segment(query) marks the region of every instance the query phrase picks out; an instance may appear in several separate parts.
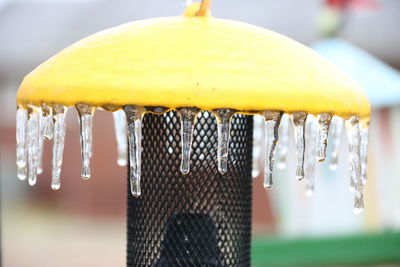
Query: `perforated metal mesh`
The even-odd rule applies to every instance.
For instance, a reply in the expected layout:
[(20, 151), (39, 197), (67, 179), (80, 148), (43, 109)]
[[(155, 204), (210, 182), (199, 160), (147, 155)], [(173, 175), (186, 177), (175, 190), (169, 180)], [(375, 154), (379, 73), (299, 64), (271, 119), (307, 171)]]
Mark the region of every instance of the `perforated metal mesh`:
[(250, 266), (251, 210), (251, 182), (252, 116), (236, 115), (232, 118), (228, 171), (224, 176), (217, 171), (217, 128), (215, 118), (208, 112), (201, 113), (195, 126), (191, 158), (191, 169), (189, 174), (183, 175), (180, 171), (181, 154), (180, 141), (180, 124), (179, 117), (175, 110), (162, 115), (147, 114), (143, 119), (142, 162), (142, 196), (136, 199), (128, 192), (128, 227), (127, 266)]

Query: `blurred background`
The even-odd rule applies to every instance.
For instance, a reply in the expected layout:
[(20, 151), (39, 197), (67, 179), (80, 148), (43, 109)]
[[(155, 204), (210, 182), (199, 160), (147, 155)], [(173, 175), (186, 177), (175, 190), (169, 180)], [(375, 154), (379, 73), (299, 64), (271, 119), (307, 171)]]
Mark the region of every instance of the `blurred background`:
[[(370, 135), (369, 178), (365, 192), (366, 211), (358, 216), (353, 213), (353, 198), (349, 190), (347, 146), (344, 136), (337, 171), (330, 171), (327, 161), (318, 165), (314, 197), (305, 197), (305, 185), (295, 181), (293, 139), (290, 144), (287, 169), (276, 170), (275, 187), (268, 192), (262, 188), (262, 172), (253, 182), (253, 262), (255, 266), (308, 265), (400, 264), (400, 113), (400, 63), (400, 0), (352, 0), (348, 1), (300, 0), (254, 0), (250, 1), (230, 0), (215, 0), (212, 4), (213, 16), (243, 21), (279, 32), (313, 48), (363, 85), (373, 107)], [(3, 109), (0, 115), (1, 239), (3, 266), (125, 266), (125, 252), (126, 168), (116, 165), (117, 152), (111, 113), (96, 111), (94, 129), (94, 155), (92, 159), (92, 179), (84, 182), (80, 177), (81, 167), (77, 111), (70, 109), (68, 113), (66, 143), (61, 177), (63, 186), (56, 193), (50, 189), (51, 163), (51, 143), (45, 142), (44, 171), (39, 177), (37, 185), (31, 188), (16, 178), (15, 151), (15, 96), (22, 78), (40, 63), (67, 46), (97, 31), (131, 21), (161, 16), (174, 16), (182, 13), (184, 3), (179, 0), (113, 0), (0, 0), (0, 105)]]

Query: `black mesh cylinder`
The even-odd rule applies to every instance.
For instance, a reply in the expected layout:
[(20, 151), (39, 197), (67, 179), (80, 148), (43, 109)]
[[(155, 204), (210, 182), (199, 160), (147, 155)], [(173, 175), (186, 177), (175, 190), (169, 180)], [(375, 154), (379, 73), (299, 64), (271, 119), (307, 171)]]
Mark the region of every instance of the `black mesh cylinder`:
[(252, 116), (236, 115), (232, 118), (228, 168), (227, 173), (223, 175), (218, 172), (217, 163), (217, 126), (214, 116), (208, 112), (202, 112), (199, 116), (194, 130), (190, 170), (190, 174), (184, 175), (180, 172), (181, 153), (180, 138), (180, 124), (179, 115), (174, 111), (161, 115), (146, 114), (143, 120), (142, 159), (142, 197), (134, 198), (128, 190), (127, 249), (127, 266), (250, 266), (251, 212), (252, 189), (251, 185), (252, 137)]

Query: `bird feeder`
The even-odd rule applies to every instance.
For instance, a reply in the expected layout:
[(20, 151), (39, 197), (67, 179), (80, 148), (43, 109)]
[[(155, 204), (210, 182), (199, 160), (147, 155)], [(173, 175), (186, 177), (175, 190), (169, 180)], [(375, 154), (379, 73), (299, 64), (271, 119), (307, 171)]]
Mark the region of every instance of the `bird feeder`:
[[(18, 178), (34, 185), (41, 170), (41, 153), (44, 139), (53, 139), (52, 189), (59, 190), (65, 131), (65, 115), (69, 106), (78, 109), (80, 120), (82, 163), (82, 179), (90, 178), (90, 158), (92, 154), (92, 131), (93, 115), (96, 109), (114, 112), (119, 151), (119, 164), (129, 164), (128, 225), (128, 249), (127, 262), (129, 266), (246, 266), (250, 265), (252, 143), (253, 115), (262, 115), (265, 120), (265, 155), (264, 187), (271, 188), (276, 147), (280, 138), (287, 141), (287, 131), (282, 129), (283, 136), (278, 137), (279, 127), (287, 128), (289, 117), (293, 122), (296, 145), (296, 179), (301, 180), (307, 176), (307, 168), (325, 159), (329, 128), (332, 135), (334, 159), (337, 155), (342, 127), (345, 121), (349, 142), (350, 182), (354, 192), (356, 212), (363, 209), (363, 185), (366, 180), (366, 167), (370, 106), (361, 88), (354, 82), (310, 49), (278, 33), (240, 22), (213, 18), (209, 9), (210, 0), (188, 5), (182, 16), (151, 19), (129, 23), (94, 34), (68, 47), (39, 66), (24, 78), (17, 95), (17, 156)], [(305, 161), (305, 150), (314, 151), (313, 160)]]

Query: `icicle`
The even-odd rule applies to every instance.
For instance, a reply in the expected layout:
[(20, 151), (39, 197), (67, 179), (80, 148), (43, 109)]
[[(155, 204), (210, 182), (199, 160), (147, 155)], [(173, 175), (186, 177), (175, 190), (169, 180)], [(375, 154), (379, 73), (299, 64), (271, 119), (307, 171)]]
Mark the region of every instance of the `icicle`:
[(81, 146), (82, 166), (82, 170), (81, 177), (84, 179), (89, 179), (91, 176), (90, 164), (90, 160), (92, 148), (92, 141), (93, 119), (93, 114), (95, 110), (93, 106), (85, 104), (77, 104), (76, 107), (78, 111), (79, 115), (80, 125), (80, 140)]
[(128, 129), (129, 152), (130, 174), (130, 182), (131, 192), (134, 197), (139, 197), (141, 194), (140, 180), (141, 178), (141, 140), (142, 122), (142, 118), (144, 113), (142, 108), (134, 106), (129, 105), (124, 107), (124, 110), (126, 114)]
[(368, 149), (369, 129), (369, 123), (364, 123), (364, 122), (360, 124), (360, 150), (361, 170), (361, 180), (364, 185), (366, 184), (367, 179), (367, 175), (368, 155)]
[(273, 183), (272, 174), (273, 176), (273, 168), (275, 156), (275, 150), (278, 139), (278, 131), (282, 115), (282, 112), (274, 111), (264, 111), (263, 114), (265, 121), (265, 145), (264, 180), (264, 188), (271, 188)]
[(43, 117), (42, 122), (43, 120), (43, 125), (41, 128), (41, 134), (43, 138), (50, 140), (53, 138), (53, 134), (54, 126), (53, 119), (52, 108), (44, 104), (43, 106), (42, 104)]
[(361, 173), (360, 150), (360, 138), (359, 121), (359, 117), (353, 116), (346, 121), (346, 127), (349, 145), (349, 163), (350, 177), (351, 181), (350, 186), (353, 187), (354, 192), (355, 196), (355, 213), (363, 207), (363, 185), (361, 179)]
[(261, 171), (260, 170), (260, 161), (262, 157), (263, 153), (262, 149), (263, 145), (263, 135), (264, 119), (261, 117), (263, 116), (255, 115), (253, 117), (253, 138), (252, 159), (252, 177), (256, 179), (259, 175)]
[(305, 129), (305, 124), (307, 116), (307, 112), (294, 112), (292, 115), (292, 120), (294, 127), (296, 146), (296, 176), (297, 180), (302, 180), (304, 177), (304, 163), (305, 141), (305, 135), (304, 137)]
[(349, 145), (349, 163), (351, 183), (354, 187), (352, 190), (354, 190), (359, 194), (361, 193), (360, 188), (358, 188), (361, 175), (360, 154), (360, 142), (359, 121), (359, 117), (354, 116), (347, 120), (346, 121), (346, 126), (347, 134)]
[(218, 147), (217, 151), (218, 159), (218, 169), (221, 174), (225, 174), (227, 170), (228, 160), (229, 143), (230, 133), (230, 121), (235, 112), (234, 110), (230, 109), (217, 109), (213, 111), (217, 119), (218, 141)]
[(331, 114), (327, 113), (322, 113), (318, 115), (318, 129), (317, 133), (316, 154), (316, 160), (319, 161), (324, 161), (326, 157), (326, 150), (328, 138), (328, 134), (331, 121), (332, 117)]
[(114, 121), (115, 133), (117, 142), (118, 152), (118, 159), (117, 161), (118, 165), (122, 166), (126, 166), (127, 164), (127, 151), (128, 147), (127, 140), (127, 122), (125, 112), (122, 110), (118, 110), (114, 112), (113, 113)]
[(185, 174), (189, 173), (190, 169), (190, 158), (191, 148), (193, 133), (194, 126), (196, 119), (197, 114), (201, 111), (197, 108), (177, 108), (181, 118), (181, 140), (182, 150), (181, 173)]
[(288, 149), (289, 133), (289, 126), (290, 118), (288, 114), (283, 114), (281, 118), (280, 126), (279, 131), (279, 142), (277, 146), (277, 167), (280, 169), (284, 169), (286, 166), (286, 161)]
[(330, 132), (331, 136), (330, 138), (332, 143), (331, 160), (329, 167), (332, 171), (337, 169), (338, 159), (338, 155), (340, 146), (340, 142), (342, 137), (343, 121), (343, 119), (337, 116), (333, 116), (332, 121), (331, 119)]
[(28, 157), (28, 169), (29, 167), (28, 176), (28, 181), (31, 186), (35, 185), (37, 180), (38, 157), (39, 155), (39, 115), (41, 111), (36, 107), (30, 105), (28, 112), (29, 115), (27, 133)]
[(17, 177), (21, 180), (26, 180), (28, 168), (27, 163), (27, 158), (28, 154), (27, 147), (27, 141), (26, 139), (27, 129), (28, 113), (26, 109), (20, 107), (17, 109), (16, 122), (16, 138), (17, 148), (16, 155), (17, 173)]
[(37, 173), (38, 175), (42, 173), (43, 171), (43, 154), (44, 144), (43, 133), (45, 125), (44, 119), (43, 112), (41, 109), (39, 113), (39, 135), (38, 142), (37, 161)]
[(54, 190), (58, 190), (60, 187), (60, 177), (62, 161), (63, 154), (64, 148), (65, 133), (66, 129), (65, 119), (67, 108), (64, 106), (57, 104), (53, 106), (54, 118), (53, 146), (52, 171), (52, 181), (51, 188)]
[(39, 137), (38, 151), (37, 162), (37, 173), (38, 175), (43, 173), (43, 157), (44, 141), (42, 137)]
[(309, 114), (307, 117), (305, 133), (306, 146), (305, 147), (305, 172), (306, 192), (306, 196), (312, 196), (314, 191), (315, 177), (316, 160), (317, 148), (318, 150), (317, 144), (317, 120), (313, 115)]

